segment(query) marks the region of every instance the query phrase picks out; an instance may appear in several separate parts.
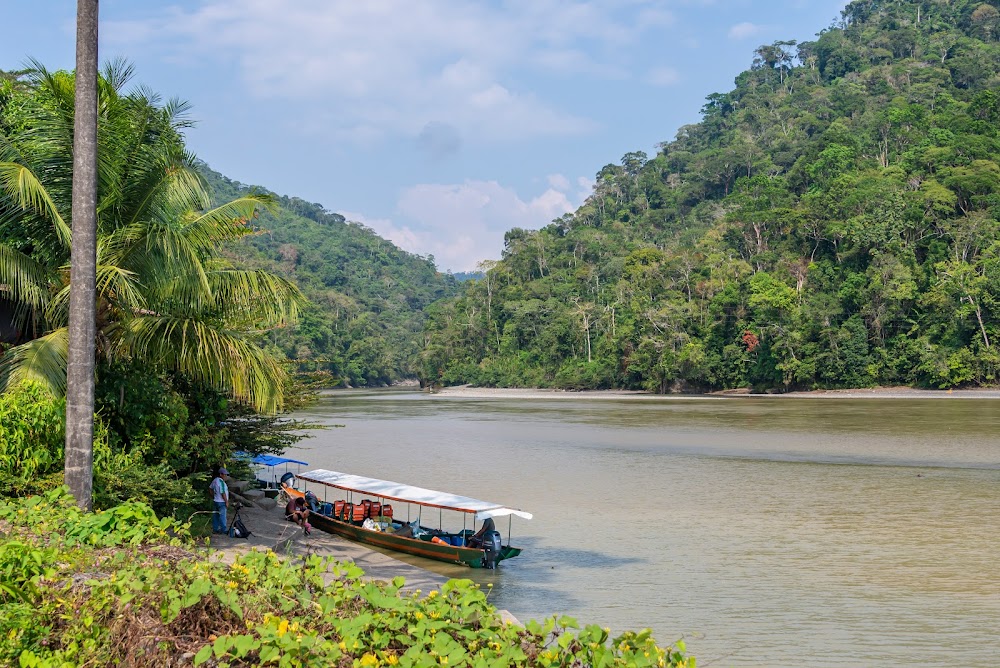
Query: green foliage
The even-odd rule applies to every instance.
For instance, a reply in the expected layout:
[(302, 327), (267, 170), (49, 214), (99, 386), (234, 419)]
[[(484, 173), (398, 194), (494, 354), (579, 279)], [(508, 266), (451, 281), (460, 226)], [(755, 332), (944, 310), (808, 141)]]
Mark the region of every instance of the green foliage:
[[(39, 385), (29, 383), (0, 395), (0, 496), (27, 496), (62, 486), (65, 411), (65, 400), (51, 395)], [(97, 508), (109, 508), (131, 499), (149, 504), (162, 514), (183, 513), (204, 502), (204, 494), (197, 491), (204, 487), (205, 475), (179, 478), (174, 467), (162, 459), (163, 452), (150, 456), (151, 439), (137, 446), (129, 447), (116, 438), (111, 438), (104, 423), (99, 419), (95, 425), (94, 460), (94, 503)]]
[(97, 514), (82, 513), (62, 491), (0, 506), (0, 635), (0, 664), (25, 666), (110, 665), (156, 666), (176, 663), (185, 652), (194, 652), (193, 665), (246, 666), (258, 665), (455, 666), (695, 666), (695, 660), (685, 655), (683, 643), (671, 648), (658, 647), (648, 630), (611, 637), (609, 631), (594, 625), (581, 628), (573, 618), (557, 616), (521, 627), (503, 624), (484, 592), (469, 580), (453, 580), (426, 595), (405, 591), (402, 577), (385, 584), (368, 581), (359, 567), (313, 556), (297, 561), (279, 559), (273, 552), (251, 551), (226, 564), (190, 550), (185, 526), (157, 518), (147, 506), (131, 503)]
[(166, 462), (148, 464), (149, 456), (144, 448), (136, 448), (128, 452), (104, 446), (95, 449), (94, 476), (94, 504), (96, 508), (110, 508), (129, 501), (146, 504), (162, 515), (181, 517), (189, 514), (204, 504), (205, 496), (203, 489), (207, 484), (207, 475), (203, 473), (182, 477)]
[(738, 76), (734, 90), (709, 96), (701, 123), (684, 127), (652, 157), (633, 152), (598, 171), (593, 193), (578, 210), (537, 231), (509, 230), (502, 261), (487, 266), (482, 277), (462, 284), (462, 294), (429, 307), (421, 373), (427, 383), (587, 388), (620, 387), (660, 392), (748, 387), (781, 390), (897, 384), (943, 387), (997, 383), (996, 348), (1000, 339), (1000, 126), (1000, 44), (997, 40), (996, 3), (854, 1), (845, 6), (841, 19), (811, 42), (778, 41), (758, 48), (751, 68)]
[(10, 392), (0, 395), (0, 494), (7, 494), (16, 489), (21, 489), (46, 476), (61, 470), (63, 465), (63, 450), (65, 439), (65, 400), (51, 395), (38, 384), (27, 383)]

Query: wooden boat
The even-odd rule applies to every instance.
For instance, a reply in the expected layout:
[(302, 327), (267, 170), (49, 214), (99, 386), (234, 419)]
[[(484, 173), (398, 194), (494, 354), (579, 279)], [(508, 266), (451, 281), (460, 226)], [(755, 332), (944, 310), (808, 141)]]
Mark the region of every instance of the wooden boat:
[[(286, 481), (285, 490), (288, 497), (307, 496), (310, 484), (318, 487), (309, 521), (316, 528), (355, 541), (441, 561), (462, 564), (475, 568), (495, 568), (499, 562), (520, 555), (521, 549), (508, 544), (504, 546), (500, 533), (495, 530), (494, 518), (517, 516), (531, 520), (531, 513), (489, 502), (389, 481), (321, 469), (300, 473), (297, 478), (306, 483), (306, 490), (301, 490)], [(426, 508), (456, 511), (472, 516), (473, 527), (452, 532), (427, 528), (420, 523), (421, 510)], [(405, 522), (395, 515), (391, 502), (411, 504), (417, 507), (417, 520)], [(474, 522), (482, 522), (481, 528), (476, 532)]]

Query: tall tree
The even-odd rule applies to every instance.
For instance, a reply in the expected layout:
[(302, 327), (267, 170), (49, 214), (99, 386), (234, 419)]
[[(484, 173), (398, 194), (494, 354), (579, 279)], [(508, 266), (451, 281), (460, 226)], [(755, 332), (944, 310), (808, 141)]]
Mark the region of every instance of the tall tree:
[(99, 0), (78, 0), (76, 50), (75, 103), (72, 197), (72, 226), (73, 236), (70, 277), (70, 305), (68, 341), (65, 471), (65, 480), (80, 507), (88, 510), (92, 507), (96, 313), (97, 169), (97, 120), (98, 24)]

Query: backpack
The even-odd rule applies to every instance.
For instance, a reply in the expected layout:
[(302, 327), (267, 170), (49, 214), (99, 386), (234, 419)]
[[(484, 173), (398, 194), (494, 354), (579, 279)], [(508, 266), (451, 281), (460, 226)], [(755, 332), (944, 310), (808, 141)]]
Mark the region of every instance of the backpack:
[(236, 538), (242, 538), (246, 539), (252, 535), (239, 517), (236, 517), (230, 529), (230, 536)]

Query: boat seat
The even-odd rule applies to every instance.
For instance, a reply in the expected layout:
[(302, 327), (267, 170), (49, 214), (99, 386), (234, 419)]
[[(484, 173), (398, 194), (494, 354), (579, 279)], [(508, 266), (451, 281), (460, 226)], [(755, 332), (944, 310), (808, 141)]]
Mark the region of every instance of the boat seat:
[(351, 509), (350, 521), (357, 523), (362, 523), (367, 516), (368, 508), (363, 504), (354, 504)]
[(381, 516), (382, 504), (378, 502), (372, 502), (369, 509), (369, 517), (374, 519)]
[(392, 519), (393, 515), (393, 509), (391, 504), (383, 504), (381, 508), (381, 516)]

